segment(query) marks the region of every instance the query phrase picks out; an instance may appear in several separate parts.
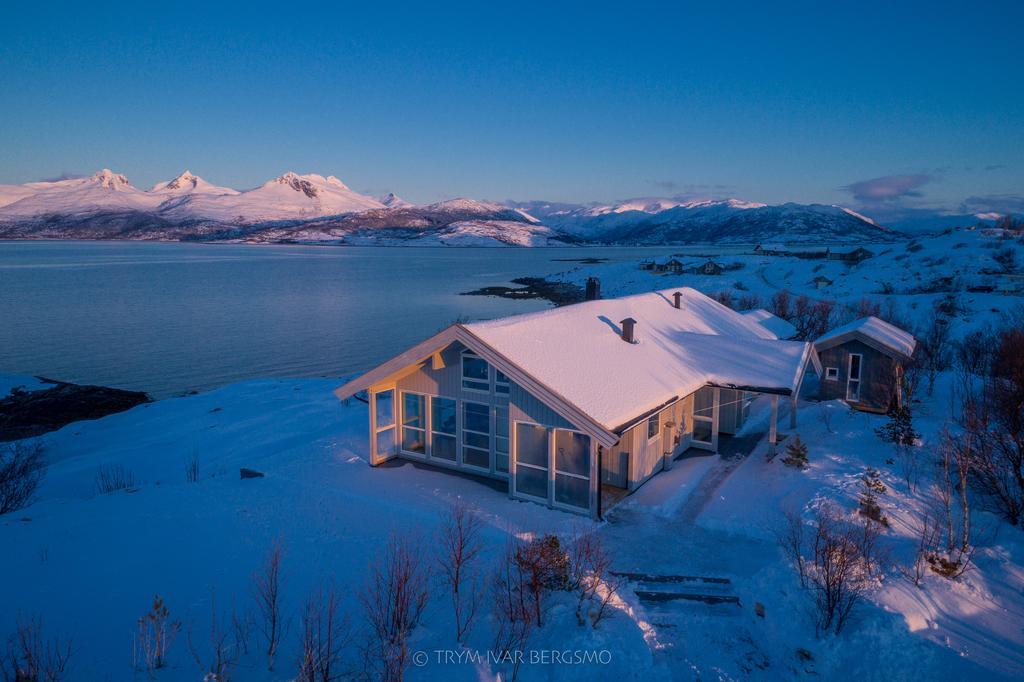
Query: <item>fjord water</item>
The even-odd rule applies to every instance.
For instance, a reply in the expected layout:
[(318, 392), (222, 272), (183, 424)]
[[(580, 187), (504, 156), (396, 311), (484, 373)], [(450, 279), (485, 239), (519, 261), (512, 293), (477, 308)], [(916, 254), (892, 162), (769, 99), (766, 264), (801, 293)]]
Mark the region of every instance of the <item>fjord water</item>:
[(508, 284), (512, 278), (564, 271), (577, 264), (556, 259), (593, 257), (636, 258), (643, 253), (666, 253), (668, 249), (594, 248), (419, 248), (217, 245), (141, 242), (0, 242), (0, 372), (33, 374), (61, 380), (143, 390), (158, 398), (259, 377), (342, 376), (367, 369), (432, 334), (456, 319), (484, 319), (546, 308), (547, 302), (458, 295), (481, 286)]

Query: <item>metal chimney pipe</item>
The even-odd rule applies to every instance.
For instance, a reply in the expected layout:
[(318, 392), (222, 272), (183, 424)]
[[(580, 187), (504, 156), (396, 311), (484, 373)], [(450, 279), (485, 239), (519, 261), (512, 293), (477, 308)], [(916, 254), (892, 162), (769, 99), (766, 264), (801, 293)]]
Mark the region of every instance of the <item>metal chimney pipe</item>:
[(673, 294), (674, 304), (675, 309), (681, 309), (681, 303), (682, 293), (677, 291)]
[(635, 343), (635, 330), (636, 320), (630, 317), (625, 319), (620, 322), (622, 328), (621, 335), (621, 339), (631, 344)]

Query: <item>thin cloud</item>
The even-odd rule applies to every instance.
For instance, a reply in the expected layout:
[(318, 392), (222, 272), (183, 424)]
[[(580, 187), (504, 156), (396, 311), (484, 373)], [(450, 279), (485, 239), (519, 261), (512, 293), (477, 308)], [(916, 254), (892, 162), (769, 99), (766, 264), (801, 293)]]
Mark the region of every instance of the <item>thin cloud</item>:
[(856, 201), (868, 204), (890, 202), (895, 202), (905, 198), (917, 198), (923, 195), (918, 189), (928, 183), (934, 178), (931, 174), (919, 174), (895, 175), (881, 177), (855, 182), (839, 189), (850, 193)]
[(1004, 169), (1007, 167), (1003, 164), (994, 164), (985, 166), (984, 171), (992, 171)]
[(970, 213), (974, 214), (983, 213), (1017, 214), (1024, 214), (1024, 195), (1012, 194), (991, 194), (989, 195), (977, 195), (968, 197), (961, 203), (960, 210), (965, 213)]

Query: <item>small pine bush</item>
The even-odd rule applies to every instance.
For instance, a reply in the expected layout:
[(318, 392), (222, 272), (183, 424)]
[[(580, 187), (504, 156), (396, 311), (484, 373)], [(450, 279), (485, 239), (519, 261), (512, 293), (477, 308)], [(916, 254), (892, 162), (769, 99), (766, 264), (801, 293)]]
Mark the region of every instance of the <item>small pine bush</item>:
[(914, 429), (910, 408), (905, 405), (900, 407), (893, 404), (886, 413), (890, 420), (884, 425), (875, 429), (875, 433), (882, 441), (899, 445), (913, 445), (920, 435)]
[(807, 468), (808, 464), (808, 447), (801, 439), (798, 434), (793, 441), (786, 446), (786, 456), (782, 459), (783, 464), (794, 468), (803, 469)]

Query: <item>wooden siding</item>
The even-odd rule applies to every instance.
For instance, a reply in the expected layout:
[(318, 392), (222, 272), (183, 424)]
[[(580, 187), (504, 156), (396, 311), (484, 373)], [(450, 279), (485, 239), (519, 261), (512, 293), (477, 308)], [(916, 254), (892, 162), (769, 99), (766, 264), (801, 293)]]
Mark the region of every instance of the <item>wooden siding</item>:
[(845, 400), (847, 393), (849, 358), (851, 354), (861, 354), (862, 358), (860, 400), (850, 405), (874, 411), (883, 411), (887, 409), (898, 387), (896, 376), (898, 361), (858, 340), (853, 340), (819, 352), (823, 368), (834, 367), (838, 369), (838, 380), (824, 379), (825, 369), (819, 383), (819, 395), (823, 400), (840, 399)]

